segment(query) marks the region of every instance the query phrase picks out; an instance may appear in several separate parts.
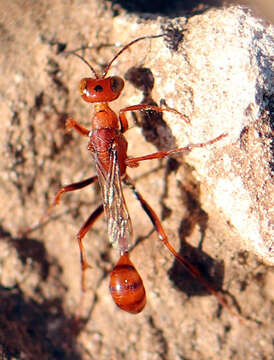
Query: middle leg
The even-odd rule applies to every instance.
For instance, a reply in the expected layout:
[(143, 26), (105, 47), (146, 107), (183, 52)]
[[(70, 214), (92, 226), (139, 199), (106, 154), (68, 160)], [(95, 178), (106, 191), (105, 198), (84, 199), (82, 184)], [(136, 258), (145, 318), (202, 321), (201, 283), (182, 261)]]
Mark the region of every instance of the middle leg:
[(214, 143), (220, 140), (228, 135), (227, 133), (223, 133), (217, 137), (206, 142), (200, 143), (191, 143), (184, 147), (171, 150), (167, 151), (157, 152), (139, 157), (129, 158), (126, 159), (126, 165), (130, 167), (134, 167), (139, 165), (137, 164), (142, 161), (154, 159), (161, 159), (170, 156), (170, 155), (182, 152), (190, 152), (192, 149), (197, 148), (201, 148)]

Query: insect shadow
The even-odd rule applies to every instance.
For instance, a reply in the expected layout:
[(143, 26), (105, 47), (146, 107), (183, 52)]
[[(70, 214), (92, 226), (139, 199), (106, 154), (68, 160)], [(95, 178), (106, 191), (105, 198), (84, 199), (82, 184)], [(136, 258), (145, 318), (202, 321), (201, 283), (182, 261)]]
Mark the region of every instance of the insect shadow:
[[(187, 209), (187, 216), (182, 219), (178, 232), (181, 240), (180, 249), (178, 253), (189, 260), (201, 273), (210, 284), (218, 291), (222, 289), (224, 274), (224, 265), (222, 261), (216, 261), (202, 250), (202, 244), (208, 224), (208, 216), (201, 206), (199, 199), (199, 191), (196, 184), (191, 187), (194, 191), (190, 191), (182, 188), (182, 194), (184, 199), (184, 205)], [(152, 143), (157, 149), (166, 150), (176, 147), (176, 140), (167, 124), (164, 120), (162, 114), (155, 111), (151, 110), (146, 112), (132, 113), (135, 123), (142, 128), (142, 132), (147, 141)], [(181, 263), (175, 259), (173, 265), (168, 274), (175, 287), (189, 296), (194, 296), (207, 295), (208, 291), (205, 287), (199, 280), (194, 278), (189, 272), (183, 268)], [(154, 77), (150, 69), (142, 67), (132, 67), (126, 72), (125, 77), (133, 86), (142, 92), (143, 98), (141, 103), (159, 106), (153, 99), (151, 94), (154, 84)], [(201, 234), (201, 240), (198, 248), (192, 246), (186, 242), (187, 237), (191, 236), (197, 224), (199, 226)], [(167, 164), (166, 179), (170, 173), (178, 171), (179, 163), (174, 159), (169, 157)], [(162, 215), (168, 218), (168, 210), (162, 201), (163, 210)], [(166, 134), (164, 138), (161, 134)]]
[[(212, 257), (202, 250), (202, 245), (208, 225), (208, 214), (203, 210), (199, 201), (196, 197), (197, 186), (194, 192), (182, 188), (184, 203), (187, 209), (187, 215), (182, 220), (178, 232), (180, 240), (180, 248), (178, 252), (192, 263), (200, 272), (203, 276), (212, 286), (217, 291), (221, 291), (224, 277), (224, 265), (223, 261), (218, 261), (212, 258)], [(168, 272), (170, 279), (179, 290), (184, 292), (189, 296), (195, 296), (208, 295), (208, 291), (203, 284), (192, 276), (175, 260), (174, 264)], [(187, 243), (186, 239), (192, 235), (198, 224), (201, 235), (200, 241), (198, 247), (195, 247)]]
[[(148, 110), (143, 112), (131, 112), (136, 125), (142, 128), (142, 133), (146, 140), (154, 145), (158, 149), (165, 151), (170, 149), (175, 148), (176, 140), (171, 131), (164, 120), (162, 114), (156, 111), (152, 110)], [(141, 91), (143, 97), (140, 104), (147, 104), (157, 106), (159, 105), (153, 100), (151, 93), (154, 86), (154, 76), (149, 68), (141, 67), (132, 67), (125, 73), (124, 78), (128, 81), (137, 89)]]

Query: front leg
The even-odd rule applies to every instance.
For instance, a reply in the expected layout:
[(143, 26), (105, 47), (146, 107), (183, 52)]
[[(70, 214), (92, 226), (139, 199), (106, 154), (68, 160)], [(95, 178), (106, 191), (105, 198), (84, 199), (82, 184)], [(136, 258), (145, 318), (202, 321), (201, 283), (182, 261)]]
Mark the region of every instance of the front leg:
[(71, 118), (68, 118), (66, 121), (65, 128), (66, 126), (66, 132), (70, 131), (70, 129), (75, 129), (80, 135), (85, 136), (89, 136), (90, 130), (87, 129), (81, 125), (76, 121)]
[(129, 106), (120, 110), (119, 113), (119, 118), (121, 125), (121, 132), (125, 132), (128, 128), (128, 122), (126, 118), (125, 112), (134, 111), (150, 110), (158, 112), (170, 112), (180, 116), (184, 122), (185, 121), (188, 125), (190, 122), (187, 117), (175, 109), (165, 106), (166, 107), (161, 107), (153, 105), (147, 104), (139, 104), (137, 105)]

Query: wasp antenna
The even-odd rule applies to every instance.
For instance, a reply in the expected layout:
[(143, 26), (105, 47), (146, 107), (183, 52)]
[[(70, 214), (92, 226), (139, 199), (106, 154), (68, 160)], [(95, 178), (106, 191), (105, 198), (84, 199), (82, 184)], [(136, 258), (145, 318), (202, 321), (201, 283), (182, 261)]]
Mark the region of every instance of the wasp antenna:
[(85, 58), (73, 51), (71, 52), (63, 52), (63, 55), (67, 56), (72, 55), (76, 56), (77, 57), (83, 61), (89, 68), (95, 76), (97, 80), (98, 79), (102, 78), (100, 77), (91, 65)]
[(137, 42), (146, 39), (151, 39), (165, 36), (167, 34), (163, 33), (162, 34), (147, 36), (140, 37), (132, 41), (123, 47), (113, 58), (108, 64), (105, 69), (102, 77), (105, 78), (111, 66), (116, 59), (126, 50), (132, 45)]

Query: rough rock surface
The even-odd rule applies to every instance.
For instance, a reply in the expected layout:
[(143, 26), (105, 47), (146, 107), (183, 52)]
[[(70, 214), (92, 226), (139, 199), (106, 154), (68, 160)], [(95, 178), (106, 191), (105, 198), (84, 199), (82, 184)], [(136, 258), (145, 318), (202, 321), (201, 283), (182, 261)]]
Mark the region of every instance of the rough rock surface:
[[(273, 271), (267, 264), (273, 264), (273, 217), (271, 199), (273, 193), (270, 114), (273, 109), (273, 27), (240, 7), (201, 10), (187, 17), (170, 18), (153, 15), (136, 16), (100, 0), (87, 2), (77, 0), (70, 3), (50, 0), (46, 2), (1, 2), (0, 10), (1, 76), (0, 80), (1, 118), (0, 147), (1, 154), (0, 177), (1, 184), (0, 237), (0, 324), (0, 353), (7, 359), (271, 359), (273, 327)], [(163, 219), (163, 225), (172, 244), (191, 260), (217, 288), (221, 287), (231, 295), (231, 308), (241, 308), (244, 325), (226, 309), (220, 311), (216, 299), (206, 293), (199, 283), (188, 277), (158, 240), (149, 221), (129, 191), (124, 191), (133, 221), (135, 238), (138, 242), (130, 257), (142, 276), (147, 290), (148, 302), (144, 312), (135, 317), (122, 312), (115, 307), (108, 291), (108, 276), (118, 257), (117, 252), (109, 247), (104, 219), (98, 221), (84, 242), (91, 268), (87, 274), (87, 292), (82, 313), (86, 321), (75, 325), (75, 319), (81, 294), (79, 252), (75, 236), (81, 225), (100, 201), (100, 191), (96, 186), (65, 196), (46, 224), (24, 237), (20, 232), (40, 219), (60, 186), (86, 178), (94, 174), (92, 159), (87, 150), (87, 141), (75, 133), (65, 134), (63, 130), (66, 117), (71, 116), (88, 127), (92, 109), (80, 99), (77, 87), (80, 79), (89, 75), (88, 68), (76, 58), (62, 56), (63, 49), (72, 50), (86, 44), (96, 47), (83, 53), (98, 71), (112, 58), (119, 44), (125, 44), (138, 36), (157, 34), (167, 30), (167, 37), (137, 43), (113, 64), (111, 74), (123, 75), (129, 80), (121, 97), (112, 104), (115, 110), (130, 105), (151, 101), (160, 104), (161, 99), (187, 116), (192, 125), (185, 124), (180, 117), (166, 113), (163, 118), (138, 113), (135, 120), (143, 127), (134, 126), (126, 133), (129, 144), (129, 154), (135, 156), (209, 140), (227, 131), (228, 136), (215, 144), (162, 162), (152, 161), (130, 170), (139, 190)]]

